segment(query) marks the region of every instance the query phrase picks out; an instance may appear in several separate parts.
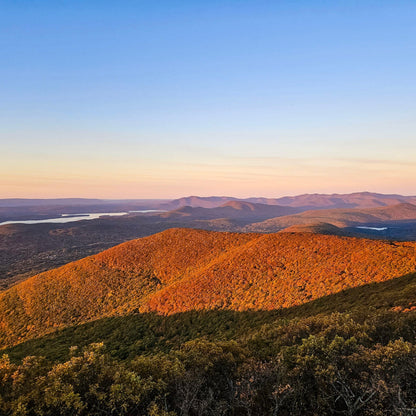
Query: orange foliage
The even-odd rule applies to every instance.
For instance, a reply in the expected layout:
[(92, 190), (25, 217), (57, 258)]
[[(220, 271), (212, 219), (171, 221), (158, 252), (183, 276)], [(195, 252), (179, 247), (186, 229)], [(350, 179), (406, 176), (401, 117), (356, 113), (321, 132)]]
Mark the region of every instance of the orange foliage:
[(190, 276), (175, 283), (151, 295), (141, 309), (167, 314), (194, 309), (228, 308), (236, 310), (259, 309), (274, 309), (296, 305), (349, 288), (373, 282), (379, 282), (405, 274), (416, 269), (415, 243), (395, 243), (353, 238), (295, 233), (297, 234), (273, 234), (263, 235), (232, 251), (231, 255), (217, 257), (215, 261)]
[(38, 275), (0, 294), (0, 345), (9, 345), (50, 332), (58, 328), (108, 316), (120, 315), (136, 311), (154, 311), (167, 314), (195, 309), (209, 309), (218, 308), (239, 310), (256, 309), (273, 309), (292, 306), (348, 288), (372, 282), (384, 281), (416, 270), (415, 243), (391, 243), (372, 240), (298, 233), (256, 234), (223, 233), (188, 229), (172, 229), (152, 236), (125, 243), (96, 255)]

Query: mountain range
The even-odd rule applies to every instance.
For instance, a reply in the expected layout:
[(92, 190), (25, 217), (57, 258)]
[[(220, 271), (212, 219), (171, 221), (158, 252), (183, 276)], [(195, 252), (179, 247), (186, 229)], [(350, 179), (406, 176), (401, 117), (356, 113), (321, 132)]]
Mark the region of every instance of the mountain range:
[(406, 202), (412, 203), (416, 203), (416, 196), (406, 196), (395, 194), (385, 194), (366, 192), (357, 192), (348, 194), (305, 194), (294, 196), (287, 196), (276, 198), (253, 197), (245, 198), (236, 198), (223, 196), (205, 197), (193, 196), (176, 199), (161, 205), (164, 209), (170, 210), (179, 208), (183, 206), (210, 208), (214, 208), (220, 206), (229, 201), (241, 201), (271, 205), (279, 205), (298, 208), (303, 210), (333, 208), (366, 208), (393, 205)]
[(237, 201), (268, 205), (277, 205), (295, 208), (299, 211), (297, 212), (314, 209), (351, 208), (361, 208), (380, 207), (402, 203), (416, 203), (416, 196), (406, 196), (394, 194), (383, 194), (367, 192), (359, 192), (348, 194), (306, 194), (294, 196), (287, 196), (276, 198), (253, 197), (243, 198), (238, 198), (226, 196), (212, 196), (208, 197), (192, 196), (172, 200), (138, 199), (121, 199), (117, 200), (101, 199), (68, 198), (54, 199), (0, 199), (0, 223), (5, 221), (50, 218), (66, 214), (110, 212), (123, 212), (152, 209), (170, 211), (187, 206), (205, 208), (216, 208), (232, 201)]

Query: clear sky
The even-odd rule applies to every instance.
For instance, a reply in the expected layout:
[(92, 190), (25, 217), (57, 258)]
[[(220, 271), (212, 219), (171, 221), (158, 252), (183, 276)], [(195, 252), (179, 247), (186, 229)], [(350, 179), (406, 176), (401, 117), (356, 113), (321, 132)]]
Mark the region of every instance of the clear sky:
[(0, 197), (43, 197), (166, 198), (190, 195), (277, 196), (310, 192), (350, 192), (363, 190), (416, 194), (416, 2), (396, 0), (324, 1), (315, 0), (257, 1), (230, 0), (178, 1), (0, 0)]

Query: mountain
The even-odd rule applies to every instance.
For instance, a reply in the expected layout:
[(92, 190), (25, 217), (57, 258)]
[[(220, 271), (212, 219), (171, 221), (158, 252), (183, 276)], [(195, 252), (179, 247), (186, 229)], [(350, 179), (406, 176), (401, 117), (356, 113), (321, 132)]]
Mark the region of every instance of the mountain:
[(313, 209), (334, 208), (364, 208), (379, 207), (398, 204), (407, 202), (412, 203), (416, 203), (416, 196), (405, 196), (394, 194), (383, 194), (367, 192), (356, 192), (358, 193), (344, 194), (307, 194), (290, 197), (283, 197), (276, 200), (278, 204), (283, 205)]
[(171, 219), (176, 218), (184, 219), (201, 220), (226, 218), (229, 219), (244, 219), (252, 221), (262, 218), (264, 219), (293, 214), (299, 212), (299, 210), (291, 207), (285, 207), (277, 205), (270, 205), (240, 201), (228, 201), (220, 206), (213, 208), (207, 208), (186, 206), (160, 214), (160, 218), (167, 218)]
[(399, 248), (386, 242), (309, 234), (272, 234), (259, 236), (243, 245), (237, 247), (230, 253), (220, 256), (200, 270), (195, 270), (191, 275), (161, 289), (149, 296), (141, 310), (167, 314), (195, 309), (199, 310), (216, 308), (237, 310), (260, 309), (270, 310), (297, 305), (347, 288), (370, 282), (381, 281), (416, 270), (415, 243), (402, 243)]
[(194, 196), (186, 197), (174, 200), (162, 205), (163, 209), (170, 210), (176, 209), (185, 206), (209, 208), (219, 207), (225, 203), (232, 201), (241, 201), (259, 204), (288, 206), (304, 210), (318, 209), (347, 208), (362, 208), (381, 207), (403, 203), (416, 203), (416, 196), (406, 196), (395, 194), (385, 194), (366, 192), (357, 192), (349, 194), (305, 194), (294, 196), (286, 196), (278, 198), (251, 197), (249, 198), (239, 198), (223, 196), (204, 197)]
[(247, 310), (270, 310), (297, 305), (349, 288), (372, 282), (381, 282), (416, 270), (415, 243), (390, 243), (382, 241), (298, 233), (258, 234), (225, 233), (186, 229), (171, 229), (155, 235), (125, 243), (98, 254), (32, 277), (0, 294), (0, 345), (8, 345), (39, 336), (63, 327), (109, 316), (123, 315), (136, 311), (169, 314), (193, 310), (224, 309), (240, 311)]
[(250, 225), (246, 227), (246, 231), (263, 232), (275, 232), (291, 226), (308, 225), (320, 222), (324, 222), (342, 228), (356, 226), (363, 224), (384, 224), (388, 222), (411, 220), (416, 221), (416, 205), (408, 203), (400, 203), (400, 204), (383, 207), (361, 209), (344, 209), (316, 210), (306, 211), (298, 214), (270, 219)]
[(299, 209), (294, 208), (285, 206), (281, 206), (276, 204), (270, 205), (271, 204), (256, 203), (244, 201), (229, 201), (221, 206), (221, 208), (231, 208), (237, 211), (247, 213), (251, 212), (255, 215), (267, 215), (265, 216), (273, 215), (274, 213), (278, 214), (276, 216), (288, 215), (291, 213), (299, 212)]
[(184, 197), (177, 199), (171, 201), (162, 205), (162, 209), (172, 210), (186, 206), (195, 207), (210, 208), (214, 208), (220, 206), (228, 201), (237, 200), (237, 198), (222, 196), (201, 197), (197, 196), (191, 196), (187, 197)]

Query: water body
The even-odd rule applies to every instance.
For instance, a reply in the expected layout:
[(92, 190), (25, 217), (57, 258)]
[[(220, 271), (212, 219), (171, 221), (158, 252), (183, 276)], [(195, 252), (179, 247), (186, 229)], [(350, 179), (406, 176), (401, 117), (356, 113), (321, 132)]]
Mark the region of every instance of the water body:
[(9, 221), (1, 222), (0, 225), (15, 224), (29, 224), (52, 223), (66, 223), (79, 221), (84, 220), (90, 220), (97, 219), (103, 216), (121, 216), (126, 215), (130, 213), (143, 213), (162, 212), (158, 210), (139, 210), (141, 211), (136, 211), (105, 213), (91, 213), (69, 214), (64, 214), (60, 217), (55, 218), (34, 220), (29, 220)]
[(388, 227), (377, 227), (361, 226), (357, 226), (356, 228), (360, 229), (364, 229), (378, 231), (384, 231), (388, 229)]

